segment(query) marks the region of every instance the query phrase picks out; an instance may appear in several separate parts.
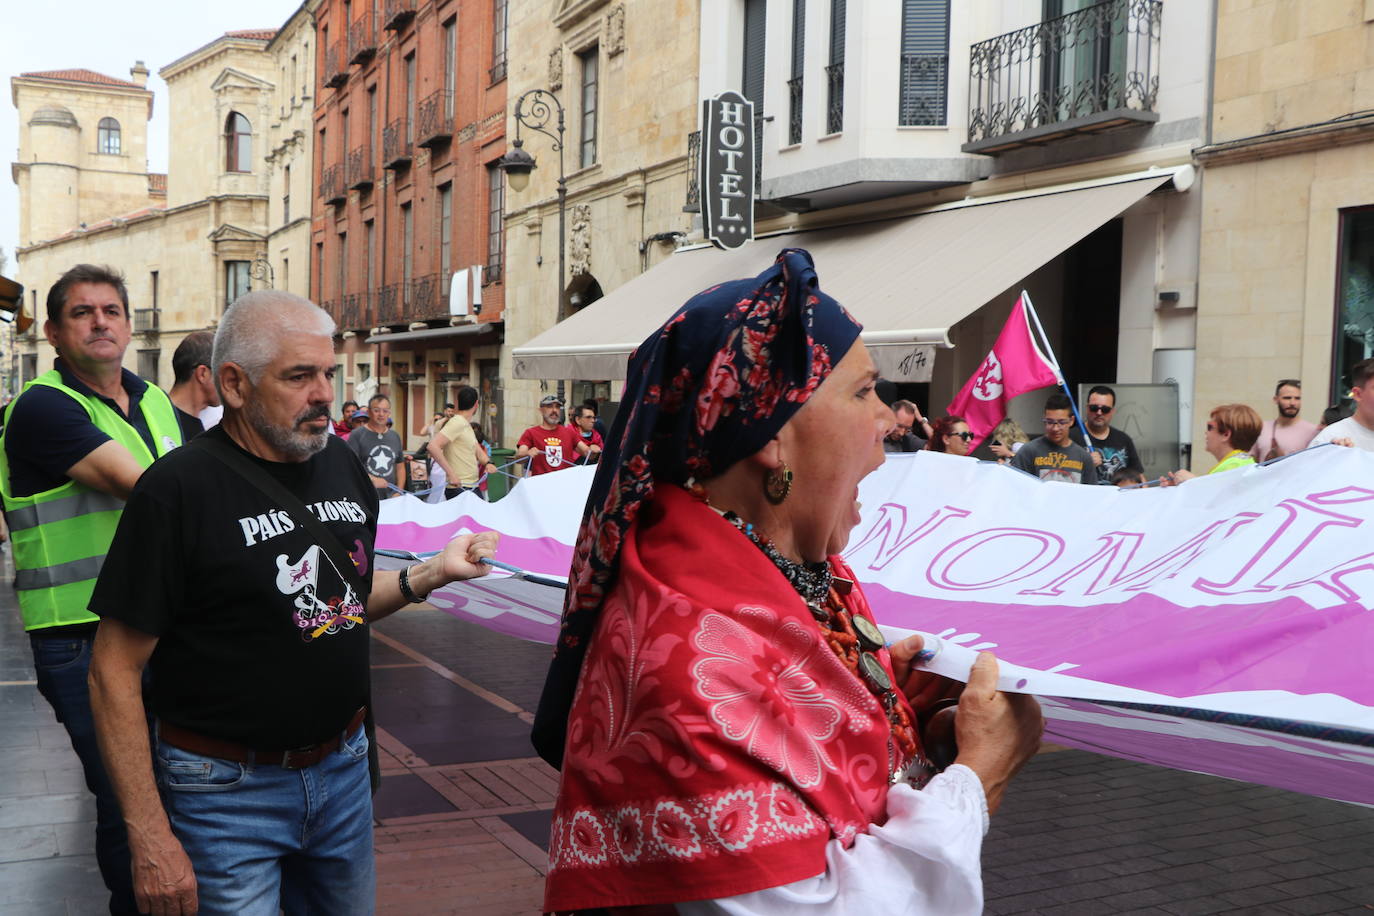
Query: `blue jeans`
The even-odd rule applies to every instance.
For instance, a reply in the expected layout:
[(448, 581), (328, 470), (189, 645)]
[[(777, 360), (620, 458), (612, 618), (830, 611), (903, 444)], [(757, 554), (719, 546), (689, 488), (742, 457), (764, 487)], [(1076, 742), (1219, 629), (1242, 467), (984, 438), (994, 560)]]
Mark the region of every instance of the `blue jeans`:
[(87, 680), (93, 639), (87, 638), (48, 638), (37, 631), (29, 633), (38, 689), (66, 729), (72, 745), (82, 764), (86, 784), (96, 799), (96, 858), (104, 883), (111, 893), (110, 912), (119, 916), (138, 913), (133, 892), (130, 858), (126, 831), (117, 800), (100, 756), (90, 704)]
[(291, 771), (272, 764), (241, 764), (195, 754), (157, 741), (154, 765), (169, 821), (194, 867), (201, 916), (276, 916), (279, 907), (287, 914), (371, 914), (375, 907), (375, 879), (367, 737), (361, 727), (339, 749), (311, 767)]

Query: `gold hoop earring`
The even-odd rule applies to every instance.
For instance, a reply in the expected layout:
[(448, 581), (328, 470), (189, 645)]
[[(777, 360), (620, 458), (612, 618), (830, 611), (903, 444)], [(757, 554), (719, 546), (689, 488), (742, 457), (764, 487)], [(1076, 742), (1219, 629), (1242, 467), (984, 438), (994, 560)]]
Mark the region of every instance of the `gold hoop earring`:
[(782, 463), (781, 467), (772, 469), (767, 472), (764, 479), (764, 494), (769, 503), (776, 505), (782, 504), (789, 496), (793, 481), (793, 472), (786, 463)]

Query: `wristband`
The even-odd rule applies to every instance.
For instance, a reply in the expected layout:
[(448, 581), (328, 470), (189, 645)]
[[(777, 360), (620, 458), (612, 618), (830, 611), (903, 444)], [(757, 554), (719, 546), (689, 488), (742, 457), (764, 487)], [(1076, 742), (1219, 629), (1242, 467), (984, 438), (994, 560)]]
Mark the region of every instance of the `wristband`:
[(417, 595), (413, 590), (410, 584), (409, 577), (410, 570), (414, 567), (405, 567), (400, 571), (398, 579), (398, 586), (401, 593), (408, 603), (416, 604), (423, 603), (426, 599)]

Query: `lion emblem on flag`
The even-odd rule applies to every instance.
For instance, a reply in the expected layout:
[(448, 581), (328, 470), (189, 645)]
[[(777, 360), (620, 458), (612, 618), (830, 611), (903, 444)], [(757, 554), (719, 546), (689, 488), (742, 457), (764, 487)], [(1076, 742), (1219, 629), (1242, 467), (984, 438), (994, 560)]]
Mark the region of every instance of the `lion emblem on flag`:
[(975, 375), (972, 393), (975, 398), (984, 401), (992, 401), (1001, 398), (1004, 389), (1003, 382), (1003, 372), (1001, 364), (994, 349), (989, 354)]

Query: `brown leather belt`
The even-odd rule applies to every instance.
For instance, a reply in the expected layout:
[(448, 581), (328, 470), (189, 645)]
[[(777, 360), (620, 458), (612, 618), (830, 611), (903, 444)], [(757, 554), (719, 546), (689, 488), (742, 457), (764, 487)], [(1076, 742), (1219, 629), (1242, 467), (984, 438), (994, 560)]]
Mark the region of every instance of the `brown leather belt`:
[(201, 735), (163, 721), (158, 722), (158, 737), (168, 745), (196, 754), (239, 763), (273, 765), (292, 770), (305, 768), (315, 765), (327, 755), (339, 749), (345, 740), (352, 736), (363, 723), (367, 707), (362, 707), (352, 717), (343, 732), (317, 744), (289, 750), (258, 750), (232, 742)]

